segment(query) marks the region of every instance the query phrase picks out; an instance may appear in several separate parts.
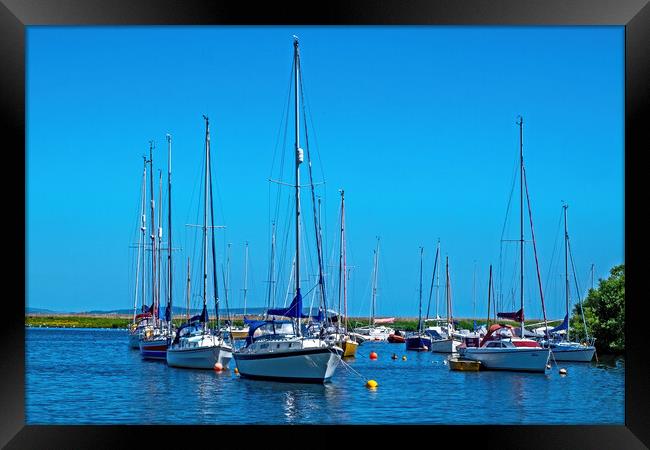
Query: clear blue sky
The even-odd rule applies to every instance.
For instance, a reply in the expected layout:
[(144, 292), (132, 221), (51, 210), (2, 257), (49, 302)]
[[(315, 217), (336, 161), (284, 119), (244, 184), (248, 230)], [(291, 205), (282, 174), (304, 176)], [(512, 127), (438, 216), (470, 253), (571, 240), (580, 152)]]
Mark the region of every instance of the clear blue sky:
[[(292, 34), (299, 35), (304, 82), (311, 121), (308, 129), (316, 179), (327, 181), (317, 189), (322, 198), (327, 264), (337, 265), (339, 188), (345, 188), (349, 265), (353, 266), (348, 307), (352, 316), (370, 313), (370, 280), (375, 236), (381, 236), (378, 315), (418, 315), (419, 246), (425, 247), (424, 300), (426, 304), (437, 238), (441, 239), (443, 257), (449, 255), (455, 316), (485, 315), (488, 265), (499, 266), (501, 233), (518, 157), (517, 115), (524, 116), (524, 150), (539, 257), (550, 317), (563, 317), (562, 234), (557, 234), (562, 200), (569, 202), (569, 230), (580, 283), (588, 286), (590, 265), (595, 263), (597, 279), (624, 260), (624, 27), (403, 27), (27, 27), (27, 218), (27, 306), (66, 311), (133, 307), (133, 249), (128, 248), (136, 239), (143, 154), (148, 152), (148, 140), (156, 140), (155, 167), (167, 171), (165, 133), (173, 134), (174, 241), (184, 250), (176, 253), (175, 302), (184, 304), (186, 258), (193, 255), (196, 230), (183, 226), (197, 221), (204, 134), (203, 114), (210, 115), (214, 174), (218, 192), (217, 221), (228, 228), (216, 232), (219, 266), (223, 262), (226, 242), (233, 243), (231, 307), (242, 306), (244, 240), (250, 245), (248, 306), (262, 306), (265, 301), (272, 197), (268, 179), (277, 176), (276, 145), (291, 162), (293, 139), (292, 110), (286, 141), (282, 140), (292, 58)], [(534, 260), (530, 244), (526, 254), (526, 316), (539, 318), (541, 310), (534, 271)], [(507, 243), (504, 247), (504, 292), (516, 288), (516, 248)], [(518, 239), (518, 188), (516, 184), (505, 239)], [(308, 189), (303, 191), (303, 217), (307, 234), (314, 235)], [(285, 221), (288, 190), (284, 189), (280, 217)], [(288, 279), (280, 279), (278, 298), (283, 299)], [(279, 252), (294, 252), (292, 236)], [(476, 264), (477, 294), (473, 306), (473, 277)], [(278, 261), (286, 276), (291, 260)], [(314, 283), (303, 282), (303, 293)]]

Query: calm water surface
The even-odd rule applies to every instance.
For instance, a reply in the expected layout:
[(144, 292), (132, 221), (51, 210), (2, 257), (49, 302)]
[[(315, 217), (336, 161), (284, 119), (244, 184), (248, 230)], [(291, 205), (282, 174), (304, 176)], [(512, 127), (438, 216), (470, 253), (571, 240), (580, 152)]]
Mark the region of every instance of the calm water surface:
[[(234, 374), (234, 359), (229, 370), (222, 372), (170, 368), (163, 362), (142, 360), (138, 351), (127, 348), (127, 330), (71, 329), (27, 329), (26, 334), (26, 424), (316, 424), (320, 423), (367, 424), (425, 423), (446, 424), (624, 424), (624, 362), (622, 358), (599, 363), (561, 363), (568, 371), (568, 376), (560, 376), (556, 367), (544, 374), (497, 372), (451, 372), (446, 364), (446, 356), (431, 353), (405, 352), (403, 344), (367, 343), (359, 347), (356, 358), (338, 368), (330, 384), (318, 385), (267, 382), (241, 379)], [(368, 390), (363, 380), (352, 369), (379, 383), (377, 390)], [(378, 360), (372, 361), (368, 356), (372, 350), (378, 353)], [(396, 360), (390, 359), (393, 352), (400, 357)]]

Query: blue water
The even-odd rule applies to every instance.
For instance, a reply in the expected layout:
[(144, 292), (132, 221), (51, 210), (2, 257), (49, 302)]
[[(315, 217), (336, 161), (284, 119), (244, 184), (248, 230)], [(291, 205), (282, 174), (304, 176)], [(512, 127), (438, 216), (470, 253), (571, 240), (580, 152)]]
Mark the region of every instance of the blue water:
[[(451, 372), (445, 363), (446, 355), (404, 351), (404, 344), (367, 343), (360, 346), (355, 359), (338, 368), (330, 384), (320, 385), (282, 383), (240, 379), (232, 370), (221, 372), (170, 368), (163, 362), (141, 360), (139, 351), (128, 349), (126, 330), (70, 329), (27, 329), (26, 336), (26, 424), (382, 424), (624, 424), (624, 360), (620, 358), (599, 363), (560, 363), (569, 373), (562, 377), (555, 366), (546, 374), (498, 372)], [(363, 381), (352, 369), (379, 383), (376, 390), (368, 390)], [(378, 360), (369, 360), (371, 350), (378, 354)], [(400, 357), (396, 360), (390, 359), (393, 352)]]

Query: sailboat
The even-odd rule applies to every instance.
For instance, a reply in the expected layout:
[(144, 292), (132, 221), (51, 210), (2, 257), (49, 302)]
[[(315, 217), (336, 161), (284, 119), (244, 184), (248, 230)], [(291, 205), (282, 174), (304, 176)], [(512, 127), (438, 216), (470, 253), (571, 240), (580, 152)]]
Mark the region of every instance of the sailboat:
[(439, 331), (434, 327), (429, 328), (428, 333), (431, 337), (430, 347), (432, 352), (441, 353), (455, 353), (460, 343), (458, 340), (454, 339), (453, 333), (454, 329), (452, 312), (451, 293), (451, 285), (450, 281), (448, 257), (446, 257), (446, 303), (447, 307), (446, 326)]
[[(345, 237), (345, 211), (344, 190), (340, 190), (341, 198), (341, 223), (340, 242), (339, 265), (339, 300), (336, 331), (328, 336), (334, 344), (343, 349), (343, 357), (354, 357), (359, 344), (356, 337), (351, 335), (348, 331), (347, 294), (347, 269)], [(343, 306), (343, 317), (340, 313)]]
[[(300, 146), (299, 119), (300, 79), (300, 66), (298, 38), (294, 35), (295, 148), (295, 250), (295, 297), (288, 308), (267, 309), (267, 320), (253, 321), (249, 322), (249, 333), (244, 347), (233, 353), (240, 375), (244, 378), (281, 381), (323, 383), (330, 380), (341, 360), (343, 352), (341, 348), (318, 337), (304, 335), (302, 328), (301, 319), (307, 317), (303, 313), (300, 270), (300, 165), (303, 161), (303, 150)], [(284, 316), (289, 320), (276, 320), (274, 316)]]
[(546, 347), (550, 347), (553, 357), (557, 361), (584, 362), (590, 362), (595, 354), (595, 348), (593, 345), (593, 340), (589, 340), (586, 324), (583, 317), (583, 322), (585, 326), (585, 333), (587, 336), (587, 343), (583, 343), (571, 341), (570, 336), (569, 317), (570, 295), (568, 269), (568, 260), (570, 248), (567, 221), (567, 215), (568, 205), (563, 205), (564, 217), (564, 233), (565, 255), (565, 298), (566, 314), (563, 322), (559, 325), (549, 330), (549, 334), (553, 337), (549, 339), (542, 341), (542, 345)]
[[(219, 300), (216, 280), (217, 280), (215, 255), (213, 202), (209, 123), (208, 117), (204, 116), (206, 131), (205, 144), (204, 213), (203, 228), (203, 307), (201, 315), (179, 327), (176, 336), (167, 350), (166, 359), (169, 366), (174, 367), (212, 369), (219, 363), (224, 369), (228, 368), (232, 355), (232, 346), (226, 343), (219, 330), (220, 326), (219, 315)], [(208, 227), (211, 228), (213, 285), (215, 298), (215, 306), (217, 313), (217, 323), (214, 331), (208, 328), (209, 321), (207, 309), (208, 263)], [(210, 204), (211, 226), (208, 226), (208, 200)]]
[[(151, 311), (154, 323), (153, 327), (145, 330), (144, 334), (139, 342), (140, 352), (143, 359), (166, 360), (166, 356), (167, 348), (170, 342), (174, 337), (174, 331), (171, 319), (171, 308), (168, 303), (165, 316), (165, 321), (160, 320), (160, 260), (162, 232), (162, 225), (160, 224), (158, 230), (158, 245), (156, 245), (155, 206), (153, 184), (153, 141), (150, 141), (149, 151), (151, 156), (147, 162), (150, 167), (151, 209), (151, 220), (152, 234), (150, 235), (151, 241), (151, 273), (152, 275), (151, 280), (152, 302)], [(169, 153), (171, 156), (171, 138), (168, 134), (168, 143)], [(172, 245), (168, 245), (170, 253)]]
[(423, 248), (420, 246), (420, 272), (419, 295), (419, 304), (418, 327), (417, 332), (414, 333), (407, 336), (405, 340), (406, 350), (425, 351), (429, 350), (431, 347), (431, 338), (423, 332), (422, 309), (422, 275), (423, 253)]
[[(550, 349), (541, 347), (535, 340), (525, 338), (524, 315), (524, 257), (524, 235), (523, 220), (524, 214), (523, 197), (525, 176), (523, 158), (523, 118), (520, 117), (518, 123), (520, 131), (520, 281), (520, 309), (516, 314), (520, 324), (520, 336), (517, 338), (512, 327), (508, 325), (495, 324), (489, 327), (487, 334), (476, 346), (470, 346), (470, 340), (475, 344), (478, 339), (467, 339), (458, 348), (459, 355), (463, 358), (480, 362), (482, 368), (492, 370), (502, 370), (536, 372), (544, 373), (550, 356)], [(528, 198), (529, 215), (533, 240), (534, 245), (534, 234), (532, 230), (532, 217), (530, 213), (530, 202)], [(542, 308), (546, 317), (541, 288), (541, 282), (538, 269), (538, 281), (540, 281), (540, 293), (542, 297)]]
[(387, 341), (389, 336), (395, 333), (395, 330), (382, 324), (387, 323), (386, 324), (394, 322), (394, 318), (375, 319), (376, 301), (376, 296), (378, 276), (379, 248), (379, 237), (377, 237), (377, 245), (374, 251), (374, 258), (372, 282), (371, 313), (368, 326), (354, 328), (354, 332), (359, 334), (365, 337), (369, 340), (378, 341)]
[[(146, 293), (145, 272), (145, 266), (146, 258), (144, 257), (145, 249), (146, 216), (145, 211), (146, 187), (146, 157), (143, 157), (144, 161), (144, 166), (142, 178), (141, 196), (140, 229), (137, 255), (135, 285), (133, 319), (128, 331), (129, 347), (133, 349), (139, 349), (139, 342), (147, 329), (152, 329), (153, 325), (152, 314), (145, 305), (146, 301), (145, 297)], [(142, 310), (140, 314), (137, 313), (137, 304), (140, 287), (142, 290), (141, 300), (142, 306)], [(142, 279), (141, 286), (139, 286), (140, 279)]]

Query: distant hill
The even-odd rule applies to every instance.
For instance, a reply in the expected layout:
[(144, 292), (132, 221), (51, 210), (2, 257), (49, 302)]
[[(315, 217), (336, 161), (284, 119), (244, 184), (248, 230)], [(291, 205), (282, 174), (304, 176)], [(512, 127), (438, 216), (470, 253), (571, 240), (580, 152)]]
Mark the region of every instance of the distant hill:
[(42, 308), (38, 308), (26, 307), (25, 310), (26, 314), (49, 314), (47, 313), (56, 314), (60, 314), (60, 312)]
[[(24, 311), (28, 314), (77, 314), (100, 315), (129, 315), (133, 314), (133, 309), (92, 310), (80, 310), (72, 312), (65, 312), (57, 311), (41, 308), (28, 308)], [(249, 307), (245, 309), (247, 315), (261, 315), (266, 312), (267, 307)], [(175, 306), (172, 308), (174, 316), (183, 316), (187, 313), (184, 307)], [(233, 308), (229, 312), (234, 315), (240, 315), (244, 314), (244, 308)], [(190, 311), (190, 315), (196, 315), (201, 313), (201, 309), (192, 308)], [(214, 305), (211, 305), (207, 311), (210, 316), (214, 315)], [(302, 309), (305, 314), (309, 314), (309, 308), (307, 307)], [(220, 314), (225, 315), (226, 311), (222, 309)], [(313, 309), (312, 314), (317, 314), (317, 309)], [(161, 310), (164, 314), (164, 305)]]

